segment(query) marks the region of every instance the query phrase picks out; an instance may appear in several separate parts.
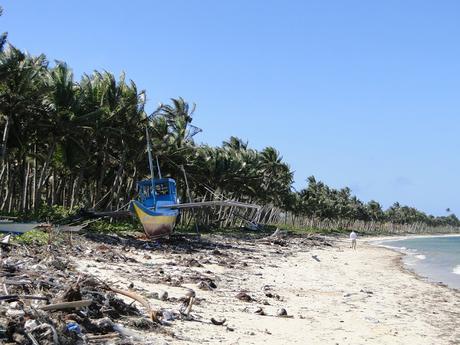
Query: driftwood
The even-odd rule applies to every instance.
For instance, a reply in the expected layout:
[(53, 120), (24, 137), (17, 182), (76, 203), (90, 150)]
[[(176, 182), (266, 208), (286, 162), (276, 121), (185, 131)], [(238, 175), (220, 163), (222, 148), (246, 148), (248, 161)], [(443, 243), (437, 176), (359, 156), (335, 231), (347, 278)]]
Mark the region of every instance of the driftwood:
[(41, 296), (25, 295), (3, 295), (1, 296), (0, 297), (0, 301), (5, 300), (15, 300), (22, 299), (39, 300), (43, 300), (48, 301), (49, 299), (50, 298)]
[(115, 332), (113, 332), (111, 333), (100, 335), (87, 335), (86, 338), (91, 341), (92, 340), (102, 340), (119, 338), (120, 336), (121, 335)]
[(40, 344), (32, 334), (33, 333), (31, 333), (27, 331), (25, 331), (25, 333), (27, 336), (31, 341), (33, 345), (40, 345)]
[(106, 286), (104, 286), (105, 289), (131, 298), (138, 302), (146, 308), (148, 316), (153, 320), (151, 321), (159, 321), (158, 316), (159, 316), (159, 312), (155, 310), (152, 310), (152, 309), (149, 302), (145, 299), (139, 295), (133, 292), (129, 291), (125, 291), (117, 288)]
[(286, 245), (286, 241), (282, 238), (286, 238), (286, 231), (283, 231), (278, 228), (276, 228), (276, 230), (270, 235), (261, 239), (257, 240), (258, 243), (269, 244), (273, 244)]
[(181, 309), (181, 314), (187, 317), (188, 318), (192, 309), (193, 303), (194, 305), (196, 295), (195, 291), (191, 289), (187, 289), (187, 291), (185, 294), (185, 298), (187, 299), (183, 307), (186, 309), (182, 310)]
[(41, 307), (41, 309), (45, 311), (54, 310), (58, 310), (69, 309), (85, 307), (91, 305), (93, 302), (93, 300), (79, 300), (81, 301), (64, 302), (62, 303), (52, 304)]

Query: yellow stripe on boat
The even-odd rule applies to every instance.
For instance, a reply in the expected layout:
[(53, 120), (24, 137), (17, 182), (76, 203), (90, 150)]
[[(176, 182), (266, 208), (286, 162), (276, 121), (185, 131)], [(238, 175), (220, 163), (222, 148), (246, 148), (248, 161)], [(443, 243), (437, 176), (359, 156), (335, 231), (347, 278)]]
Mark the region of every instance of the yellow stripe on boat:
[(133, 205), (135, 213), (139, 220), (143, 226), (144, 230), (149, 237), (156, 238), (160, 237), (169, 236), (173, 229), (176, 221), (177, 215), (168, 216), (158, 215), (153, 216), (148, 214), (134, 203)]

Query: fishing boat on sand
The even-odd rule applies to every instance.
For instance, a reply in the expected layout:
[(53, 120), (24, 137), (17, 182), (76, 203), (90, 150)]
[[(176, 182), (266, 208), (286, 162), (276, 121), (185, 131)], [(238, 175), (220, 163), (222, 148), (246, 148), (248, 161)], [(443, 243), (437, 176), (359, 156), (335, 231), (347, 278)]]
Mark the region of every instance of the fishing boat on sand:
[[(182, 203), (178, 203), (176, 184), (175, 180), (171, 178), (162, 178), (161, 172), (158, 162), (158, 157), (156, 157), (157, 179), (154, 175), (153, 161), (149, 133), (146, 126), (146, 134), (148, 161), (151, 175), (150, 179), (139, 181), (137, 184), (139, 194), (138, 199), (131, 201), (130, 210), (139, 220), (142, 225), (147, 236), (153, 239), (164, 237), (169, 237), (172, 233), (181, 209), (194, 209), (198, 208), (222, 206), (240, 208), (261, 209), (256, 205), (243, 203), (230, 200), (223, 200), (196, 202)], [(187, 189), (188, 185), (186, 181)]]
[(209, 207), (230, 207), (252, 209), (259, 209), (259, 206), (230, 200), (222, 200), (182, 203), (178, 203), (176, 184), (175, 180), (171, 178), (161, 178), (150, 180), (144, 180), (137, 183), (139, 190), (139, 195), (138, 200), (131, 200), (131, 212), (134, 213), (141, 223), (147, 236), (153, 239), (163, 237), (169, 237), (174, 229), (180, 210), (189, 209), (195, 209)]

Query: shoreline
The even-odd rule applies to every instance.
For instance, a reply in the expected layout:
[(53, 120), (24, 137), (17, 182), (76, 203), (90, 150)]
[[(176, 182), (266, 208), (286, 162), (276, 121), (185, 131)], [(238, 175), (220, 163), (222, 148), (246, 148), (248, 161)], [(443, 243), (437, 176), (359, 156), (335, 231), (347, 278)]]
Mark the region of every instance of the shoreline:
[(393, 241), (409, 239), (421, 238), (442, 237), (460, 237), (460, 233), (458, 234), (454, 234), (449, 233), (445, 234), (422, 234), (418, 235), (418, 234), (396, 235), (390, 235), (362, 236), (361, 239), (367, 243), (385, 241)]
[(365, 243), (369, 244), (369, 245), (392, 251), (398, 253), (400, 256), (398, 262), (398, 264), (404, 272), (412, 275), (418, 279), (427, 283), (432, 284), (438, 286), (442, 286), (457, 292), (460, 292), (460, 287), (456, 287), (452, 286), (447, 283), (440, 281), (436, 281), (436, 280), (416, 271), (415, 267), (409, 267), (404, 261), (404, 259), (409, 258), (410, 254), (401, 250), (400, 248), (384, 245), (385, 242), (390, 241), (400, 241), (404, 240), (420, 238), (443, 237), (460, 237), (460, 234), (441, 234), (437, 235), (414, 235), (392, 236), (384, 237), (378, 236), (375, 238), (370, 240), (366, 238)]
[(435, 286), (443, 287), (453, 291), (460, 294), (460, 288), (453, 287), (443, 282), (435, 281), (416, 272), (415, 269), (409, 267), (403, 262), (404, 258), (409, 254), (396, 250), (398, 249), (382, 246), (377, 247), (388, 250), (394, 252), (396, 252), (399, 256), (397, 260), (397, 264), (402, 272), (403, 273), (408, 274), (421, 281), (422, 282), (434, 285)]

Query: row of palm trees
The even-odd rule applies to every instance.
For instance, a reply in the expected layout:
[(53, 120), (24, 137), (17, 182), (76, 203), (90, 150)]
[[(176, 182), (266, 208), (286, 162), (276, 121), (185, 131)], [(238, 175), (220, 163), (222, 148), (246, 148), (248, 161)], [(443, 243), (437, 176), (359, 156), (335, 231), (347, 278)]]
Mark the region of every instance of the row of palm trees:
[[(307, 219), (376, 222), (391, 222), (401, 224), (423, 223), (432, 226), (460, 226), (459, 220), (453, 215), (445, 217), (434, 217), (410, 207), (395, 204), (386, 211), (375, 201), (364, 203), (352, 195), (349, 188), (334, 189), (310, 176), (305, 189), (293, 191), (293, 173), (278, 151), (271, 146), (259, 151), (249, 148), (248, 143), (234, 136), (220, 146), (198, 145), (193, 141), (193, 135), (200, 130), (192, 125), (195, 107), (180, 98), (172, 99), (170, 104), (160, 105), (153, 115), (147, 115), (145, 109), (146, 93), (122, 75), (118, 78), (106, 71), (83, 75), (79, 80), (75, 79), (70, 68), (63, 62), (49, 63), (44, 55), (32, 56), (10, 45), (6, 46), (0, 41), (0, 127), (1, 131), (0, 168), (0, 211), (6, 213), (32, 213), (50, 205), (59, 205), (65, 208), (119, 209), (136, 195), (136, 181), (147, 177), (149, 172), (146, 156), (146, 128), (164, 176), (173, 176), (178, 182), (179, 194), (183, 200), (193, 199), (202, 200), (225, 198), (263, 205), (263, 212), (257, 215), (259, 222), (296, 222)], [(190, 194), (187, 193), (186, 182), (190, 185)]]

